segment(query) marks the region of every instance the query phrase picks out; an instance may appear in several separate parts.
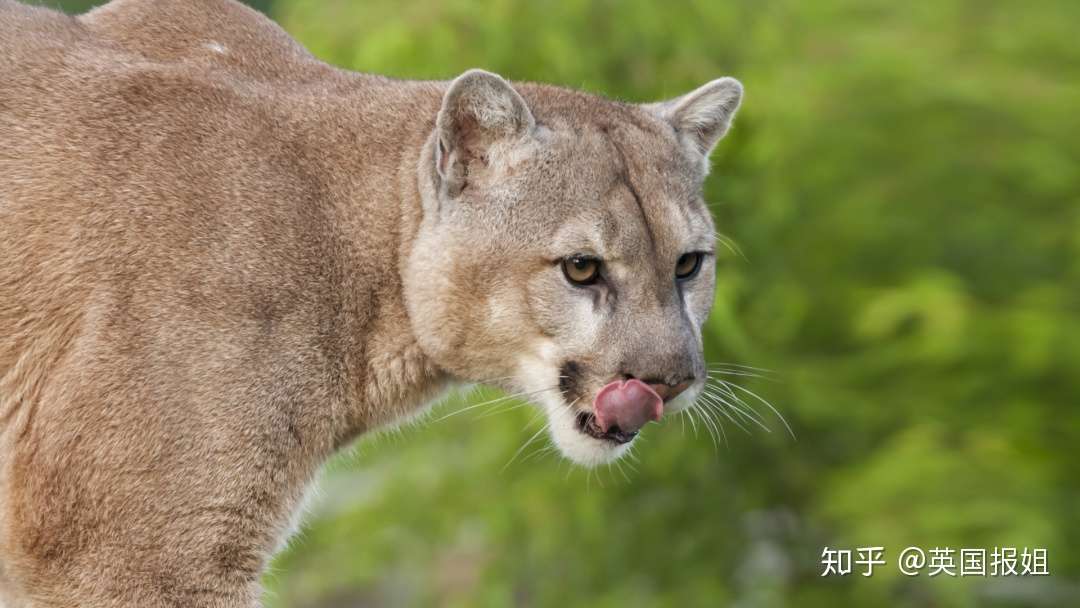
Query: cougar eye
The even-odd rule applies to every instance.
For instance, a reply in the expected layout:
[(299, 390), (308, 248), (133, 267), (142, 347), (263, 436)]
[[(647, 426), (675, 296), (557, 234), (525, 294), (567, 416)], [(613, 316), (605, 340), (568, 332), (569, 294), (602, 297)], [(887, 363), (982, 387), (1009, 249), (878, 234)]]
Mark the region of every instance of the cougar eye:
[(564, 274), (569, 281), (575, 285), (584, 286), (594, 284), (599, 277), (601, 263), (599, 259), (580, 255), (576, 255), (564, 259), (562, 262), (562, 269)]
[(699, 252), (692, 252), (681, 255), (677, 262), (675, 272), (677, 279), (684, 280), (692, 278), (699, 270), (702, 262), (703, 254)]

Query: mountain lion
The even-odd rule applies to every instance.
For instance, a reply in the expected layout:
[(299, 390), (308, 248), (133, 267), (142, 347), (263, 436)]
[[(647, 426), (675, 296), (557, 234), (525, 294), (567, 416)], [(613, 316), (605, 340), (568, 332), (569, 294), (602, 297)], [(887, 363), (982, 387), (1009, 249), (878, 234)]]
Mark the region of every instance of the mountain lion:
[(405, 81), (344, 71), (320, 62), (268, 19), (233, 0), (117, 0), (77, 17), (0, 0), (0, 481), (0, 605), (8, 607), (257, 606), (260, 576), (321, 462), (364, 432), (408, 417), (460, 383), (482, 383), (527, 396), (548, 416), (550, 438), (567, 458), (590, 467), (624, 455), (643, 424), (691, 405), (706, 381), (700, 330), (714, 300), (714, 228), (701, 194), (710, 151), (728, 128), (743, 95), (738, 81), (723, 77), (675, 100), (639, 106), (543, 84), (515, 83), (477, 69), (446, 82)]

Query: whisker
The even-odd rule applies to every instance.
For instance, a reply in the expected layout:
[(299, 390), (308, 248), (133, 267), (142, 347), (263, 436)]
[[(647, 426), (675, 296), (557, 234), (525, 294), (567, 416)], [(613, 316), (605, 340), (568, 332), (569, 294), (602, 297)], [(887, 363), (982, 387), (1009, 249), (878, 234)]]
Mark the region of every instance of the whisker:
[(772, 433), (773, 429), (766, 424), (764, 420), (757, 411), (744, 401), (740, 399), (735, 401), (728, 401), (721, 396), (716, 396), (716, 398), (726, 403), (731, 411), (735, 414), (759, 427), (767, 433)]
[(510, 400), (518, 395), (505, 395), (500, 397), (467, 406), (449, 413), (434, 420), (432, 422), (438, 422), (459, 414), (481, 407), (491, 405)]
[(726, 386), (741, 390), (745, 392), (759, 401), (771, 410), (784, 425), (793, 439), (797, 441), (797, 438), (792, 429), (782, 414), (766, 400), (751, 390), (736, 384), (720, 380), (720, 382)]
[(690, 421), (693, 435), (696, 438), (698, 434), (696, 421), (693, 415), (695, 408), (691, 407), (683, 410)]
[[(520, 455), (522, 451), (528, 447), (539, 435), (550, 427), (550, 421), (545, 423), (543, 427), (526, 441), (518, 450), (502, 469), (504, 471)], [(534, 455), (539, 452), (541, 453), (544, 451), (542, 450), (535, 450), (528, 456), (522, 460), (523, 464), (525, 462)], [(573, 406), (581, 399), (578, 397), (568, 404), (567, 403), (567, 408), (572, 410)], [(548, 446), (548, 449), (554, 451), (554, 446)], [(535, 421), (535, 416), (532, 420)]]
[(500, 397), (479, 403), (470, 405), (456, 410), (434, 420), (432, 422), (439, 422), (448, 418), (480, 407), (493, 405), (505, 401), (522, 397), (530, 396), (557, 389), (559, 387), (551, 387), (540, 389), (533, 391), (523, 392), (500, 396)]
[(717, 428), (722, 436), (726, 449), (730, 449), (730, 445), (724, 428), (721, 420), (718, 419), (714, 413), (707, 409), (702, 409), (701, 412), (703, 421), (713, 429), (712, 436), (713, 437), (714, 449), (718, 452), (718, 445), (716, 439), (716, 434)]
[(615, 460), (612, 464), (614, 464), (615, 468), (628, 485), (632, 483), (630, 479), (619, 460)]
[(512, 457), (501, 470), (501, 473), (505, 471), (523, 451), (545, 431), (549, 428), (549, 423), (545, 423), (542, 427), (525, 442), (515, 453)]
[(491, 411), (475, 417), (475, 420), (481, 420), (493, 416), (506, 413), (532, 404), (528, 401), (521, 401), (521, 402), (505, 407), (496, 408)]
[(711, 384), (706, 387), (706, 392), (721, 400), (730, 407), (734, 409), (744, 417), (754, 419), (763, 426), (768, 427), (760, 413), (749, 403), (730, 388), (727, 383), (721, 380), (717, 380), (717, 384)]
[(777, 371), (768, 368), (758, 367), (733, 363), (719, 363), (707, 366), (711, 369), (716, 368), (730, 368), (754, 371), (768, 373), (778, 373)]
[(714, 450), (718, 452), (718, 443), (716, 430), (715, 426), (711, 424), (711, 421), (706, 411), (699, 407), (694, 409), (700, 414), (702, 425), (706, 430), (710, 439), (714, 446)]
[(707, 373), (707, 377), (714, 378), (725, 376), (734, 376), (743, 377), (758, 378), (771, 381), (775, 380), (772, 376), (751, 372), (740, 370), (709, 370)]
[(533, 458), (548, 453), (557, 451), (555, 447), (551, 445), (542, 445), (537, 448), (533, 450), (525, 457), (519, 462), (523, 464), (527, 462)]
[(714, 237), (726, 248), (733, 254), (739, 256), (745, 261), (749, 261), (739, 246), (732, 238), (717, 232), (714, 232)]
[[(755, 423), (768, 433), (773, 431), (765, 424), (763, 419), (754, 408), (728, 389), (713, 385), (706, 387), (705, 393), (720, 402), (725, 406), (740, 414), (743, 417)], [(708, 389), (723, 390), (723, 393), (714, 392)], [(749, 412), (739, 405), (744, 406), (750, 410)], [(733, 400), (730, 401), (724, 397), (729, 397)]]
[(745, 433), (751, 435), (750, 431), (740, 422), (733, 417), (731, 415), (724, 407), (713, 401), (711, 401), (709, 397), (702, 396), (703, 401), (700, 404), (701, 407), (706, 407), (716, 411), (725, 417)]

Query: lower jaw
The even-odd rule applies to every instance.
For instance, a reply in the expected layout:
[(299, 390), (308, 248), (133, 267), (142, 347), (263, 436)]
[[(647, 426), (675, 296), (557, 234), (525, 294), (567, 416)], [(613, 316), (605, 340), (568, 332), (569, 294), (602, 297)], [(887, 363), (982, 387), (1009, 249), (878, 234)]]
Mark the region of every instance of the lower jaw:
[(559, 453), (568, 460), (578, 465), (588, 468), (611, 463), (623, 457), (631, 447), (633, 441), (620, 444), (614, 441), (596, 438), (582, 430), (577, 423), (577, 412), (570, 412), (565, 403), (550, 401), (542, 404), (549, 418), (550, 436)]
[(627, 432), (616, 429), (615, 430), (603, 431), (595, 424), (595, 420), (592, 414), (585, 412), (578, 414), (575, 420), (578, 431), (585, 435), (601, 441), (608, 442), (615, 446), (627, 444), (633, 440), (637, 435), (638, 431)]

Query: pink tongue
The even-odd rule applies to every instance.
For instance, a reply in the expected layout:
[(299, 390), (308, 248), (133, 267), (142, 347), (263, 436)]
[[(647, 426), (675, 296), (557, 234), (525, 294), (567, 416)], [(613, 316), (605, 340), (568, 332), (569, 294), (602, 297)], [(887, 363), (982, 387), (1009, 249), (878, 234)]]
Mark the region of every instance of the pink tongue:
[(650, 421), (659, 421), (663, 412), (663, 400), (651, 387), (636, 379), (625, 381), (614, 381), (604, 386), (598, 393), (594, 401), (594, 413), (598, 426), (605, 432), (616, 426), (623, 432), (635, 432)]

